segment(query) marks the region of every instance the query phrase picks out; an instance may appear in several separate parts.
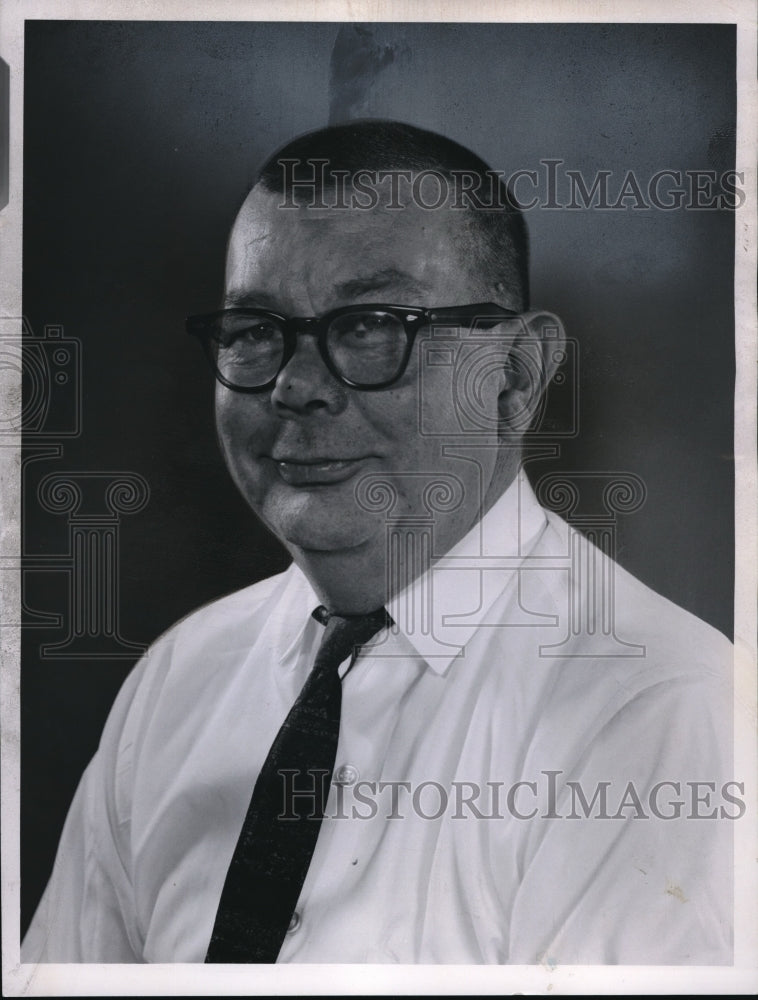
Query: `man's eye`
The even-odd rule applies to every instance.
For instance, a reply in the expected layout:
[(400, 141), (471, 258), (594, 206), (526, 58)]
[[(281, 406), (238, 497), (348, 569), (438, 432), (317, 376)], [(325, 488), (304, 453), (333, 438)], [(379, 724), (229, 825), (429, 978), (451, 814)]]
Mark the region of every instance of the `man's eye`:
[(377, 325), (373, 324), (369, 325), (365, 324), (361, 324), (343, 333), (357, 340), (367, 340), (381, 332), (381, 328)]
[(278, 330), (272, 323), (260, 323), (249, 327), (241, 334), (254, 341), (266, 341), (278, 335)]
[(332, 336), (338, 338), (339, 342), (365, 345), (385, 342), (389, 339), (393, 339), (401, 328), (395, 317), (389, 314), (375, 314), (369, 313), (345, 317), (333, 325)]
[(220, 329), (218, 339), (223, 346), (229, 346), (233, 344), (266, 345), (280, 336), (280, 331), (276, 325), (268, 321), (251, 322), (246, 321), (238, 323), (226, 324)]
[(370, 333), (376, 331), (380, 331), (388, 329), (390, 317), (379, 315), (362, 316), (357, 322), (354, 328), (354, 332), (359, 333)]

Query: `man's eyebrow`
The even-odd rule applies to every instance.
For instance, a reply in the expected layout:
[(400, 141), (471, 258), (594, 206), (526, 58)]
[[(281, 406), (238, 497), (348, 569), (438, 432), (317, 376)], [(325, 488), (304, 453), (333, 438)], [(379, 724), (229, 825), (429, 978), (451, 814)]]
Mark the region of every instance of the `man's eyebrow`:
[(232, 289), (225, 293), (223, 303), (225, 308), (260, 308), (275, 311), (274, 307), (275, 303), (270, 297), (262, 293), (257, 293), (253, 290), (239, 289)]
[(334, 290), (340, 299), (348, 299), (357, 297), (373, 291), (379, 291), (392, 284), (398, 285), (409, 290), (419, 292), (423, 289), (416, 279), (409, 274), (390, 267), (378, 271), (366, 276), (361, 276), (337, 283)]
[[(426, 290), (414, 277), (393, 267), (389, 267), (370, 274), (349, 279), (338, 283), (333, 287), (336, 297), (346, 302), (369, 293), (382, 290), (390, 285), (394, 285), (413, 294), (421, 294)], [(224, 308), (261, 308), (276, 312), (278, 307), (276, 301), (263, 292), (257, 292), (253, 289), (233, 288), (224, 295)]]

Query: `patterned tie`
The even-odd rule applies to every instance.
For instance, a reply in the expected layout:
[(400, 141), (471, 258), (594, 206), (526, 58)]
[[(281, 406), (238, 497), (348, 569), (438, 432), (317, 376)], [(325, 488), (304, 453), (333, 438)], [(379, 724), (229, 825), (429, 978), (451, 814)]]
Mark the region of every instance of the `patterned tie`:
[(337, 616), (320, 606), (312, 615), (326, 627), (311, 673), (278, 733), (259, 774), (224, 885), (205, 963), (275, 963), (306, 877), (323, 818), (337, 750), (341, 708), (341, 681), (337, 668), (391, 620), (383, 608), (366, 615)]

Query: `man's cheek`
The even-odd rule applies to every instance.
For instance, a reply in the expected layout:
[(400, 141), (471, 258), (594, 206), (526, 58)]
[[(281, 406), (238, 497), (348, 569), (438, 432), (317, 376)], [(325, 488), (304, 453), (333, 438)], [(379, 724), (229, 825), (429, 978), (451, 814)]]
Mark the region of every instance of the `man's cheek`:
[(257, 401), (254, 397), (249, 397), (223, 389), (216, 397), (216, 424), (218, 436), (225, 453), (231, 458), (246, 455), (251, 452), (258, 454), (266, 451), (265, 444), (267, 439), (265, 414), (262, 413)]
[(281, 484), (273, 462), (256, 454), (249, 440), (249, 435), (243, 436), (225, 432), (219, 426), (219, 438), (222, 454), (229, 472), (237, 487), (249, 505), (258, 513), (267, 495), (276, 489), (277, 483)]

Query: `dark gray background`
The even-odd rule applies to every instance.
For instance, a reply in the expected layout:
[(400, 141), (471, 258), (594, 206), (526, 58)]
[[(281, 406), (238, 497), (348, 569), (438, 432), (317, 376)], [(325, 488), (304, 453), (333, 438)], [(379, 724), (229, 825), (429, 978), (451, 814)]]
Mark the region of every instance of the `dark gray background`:
[[(273, 149), (298, 133), (350, 116), (387, 116), (436, 129), (471, 147), (498, 170), (540, 169), (540, 159), (562, 159), (563, 169), (612, 171), (612, 191), (630, 169), (644, 182), (657, 171), (732, 168), (735, 113), (735, 29), (726, 25), (398, 25), (27, 22), (24, 142), (24, 311), (36, 334), (55, 322), (82, 342), (83, 434), (65, 444), (62, 458), (29, 466), (24, 527), (26, 552), (38, 556), (67, 550), (67, 519), (41, 512), (34, 493), (42, 475), (70, 470), (134, 471), (149, 481), (151, 500), (142, 513), (123, 519), (119, 574), (121, 630), (126, 639), (146, 643), (197, 605), (283, 568), (288, 560), (235, 493), (218, 454), (212, 417), (212, 382), (198, 348), (183, 332), (184, 315), (215, 308), (220, 293), (226, 232), (257, 166)], [(532, 299), (560, 314), (580, 344), (580, 435), (540, 469), (636, 472), (648, 489), (646, 506), (620, 522), (618, 560), (652, 587), (730, 635), (733, 597), (733, 214), (728, 211), (575, 211), (535, 209), (526, 215), (532, 239)], [(130, 661), (44, 661), (39, 644), (62, 639), (62, 631), (26, 628), (22, 642), (22, 923), (25, 927), (48, 876), (65, 811)], [(66, 613), (65, 579), (58, 573), (28, 573), (26, 601), (37, 610)]]

